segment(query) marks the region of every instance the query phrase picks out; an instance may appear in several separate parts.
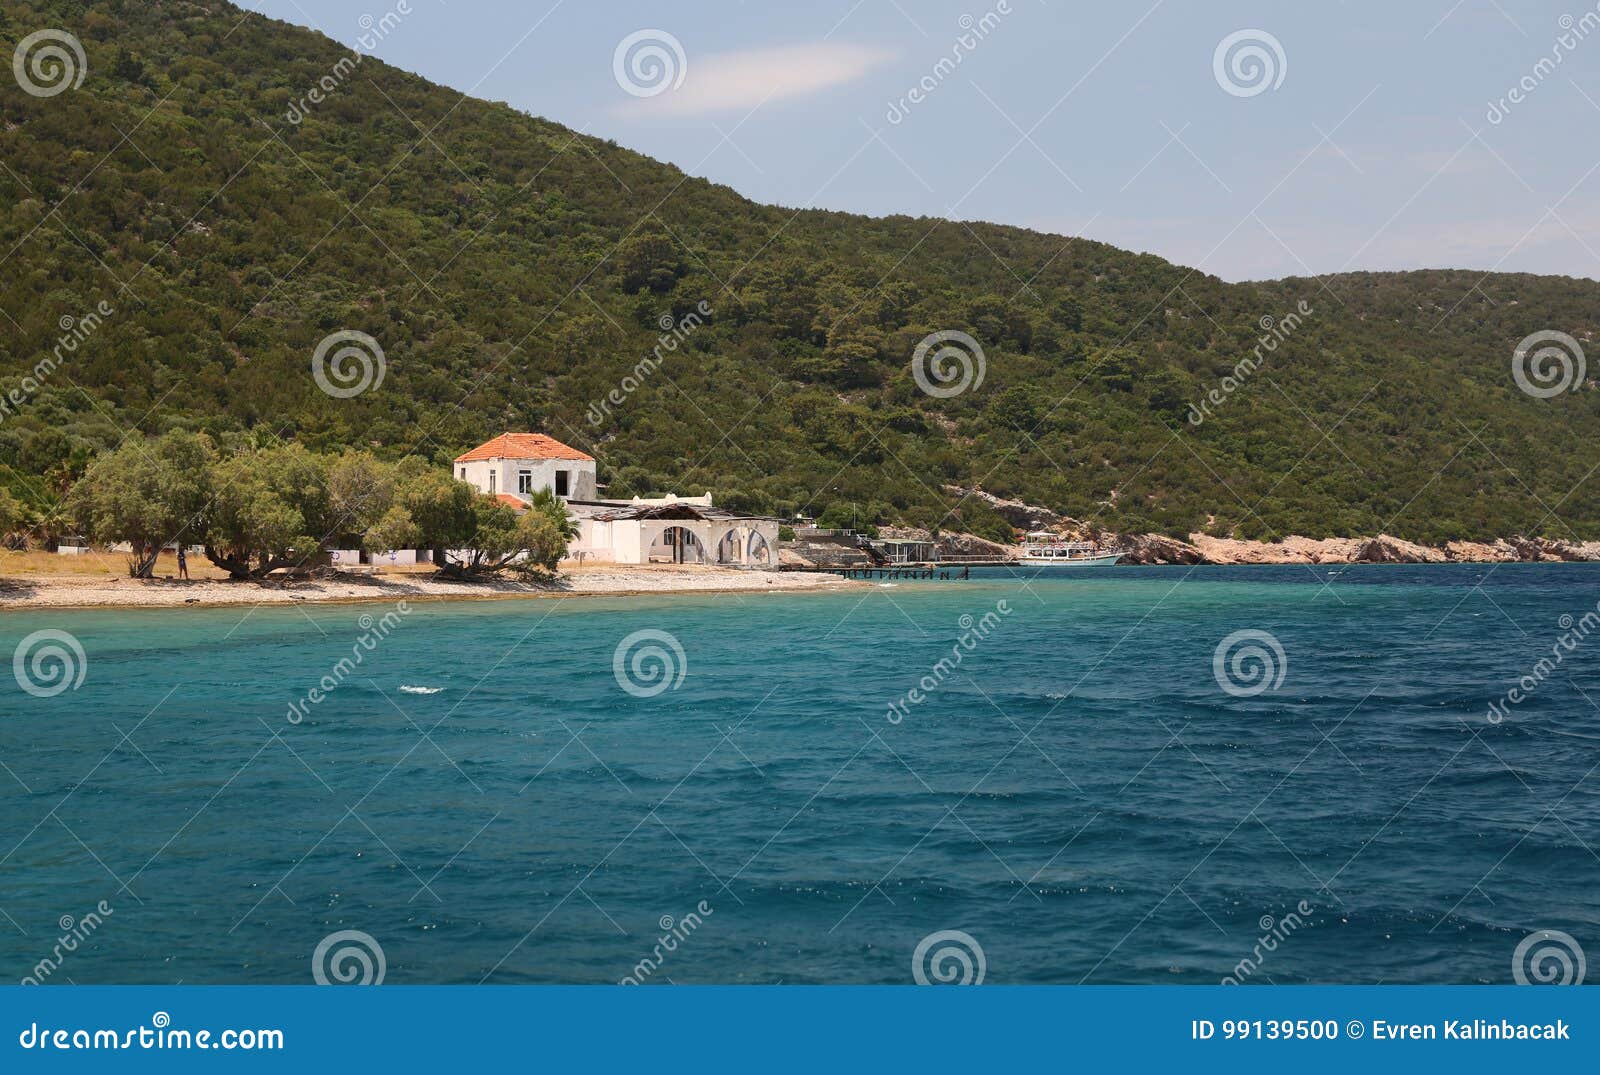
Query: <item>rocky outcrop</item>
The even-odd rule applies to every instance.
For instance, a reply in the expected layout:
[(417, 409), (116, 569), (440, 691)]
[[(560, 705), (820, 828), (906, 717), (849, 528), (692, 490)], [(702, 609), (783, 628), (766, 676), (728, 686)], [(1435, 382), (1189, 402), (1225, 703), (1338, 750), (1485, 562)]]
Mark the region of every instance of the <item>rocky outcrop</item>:
[(879, 528), (879, 537), (885, 539), (920, 541), (933, 541), (932, 532), (924, 528), (912, 527), (901, 527), (885, 526)]
[(1444, 550), (1446, 557), (1455, 562), (1497, 563), (1518, 561), (1522, 558), (1516, 547), (1501, 539), (1491, 543), (1460, 541), (1453, 541), (1446, 544)]
[(960, 497), (979, 500), (988, 505), (1008, 523), (1021, 530), (1061, 530), (1078, 526), (1074, 521), (1048, 508), (998, 497), (978, 489), (969, 489), (957, 486), (945, 486), (946, 491)]
[[(1441, 547), (1428, 546), (1384, 534), (1372, 537), (1314, 539), (1292, 535), (1276, 542), (1252, 541), (1193, 533), (1188, 543), (1162, 534), (1124, 534), (1114, 536), (1099, 534), (1100, 545), (1126, 550), (1120, 563), (1142, 565), (1264, 565), (1490, 563), (1529, 562), (1600, 562), (1600, 542), (1580, 542), (1543, 538), (1498, 539), (1491, 542), (1453, 541)], [(934, 541), (939, 555), (1005, 560), (1018, 558), (1024, 550), (964, 533), (944, 533), (935, 538), (929, 530), (909, 527), (883, 527), (879, 533), (885, 538)], [(843, 552), (836, 546), (852, 544), (849, 539), (835, 539), (830, 549), (804, 543), (787, 543), (780, 551), (783, 564), (831, 566), (861, 565), (867, 556), (854, 549)], [(1000, 502), (1044, 515), (1019, 516), (1018, 527), (1052, 530), (1071, 540), (1094, 540), (1091, 528), (1054, 513), (1013, 502)], [(975, 492), (987, 502), (996, 503), (996, 498)], [(1056, 521), (1046, 523), (1046, 514)]]
[(1445, 563), (1448, 558), (1443, 550), (1406, 541), (1386, 535), (1380, 535), (1361, 544), (1354, 557), (1353, 562), (1366, 563)]
[(936, 543), (936, 548), (940, 555), (979, 556), (1000, 560), (1015, 558), (1018, 553), (1017, 547), (998, 543), (965, 533), (947, 533), (940, 535)]
[(1571, 562), (1587, 562), (1600, 560), (1600, 542), (1572, 542), (1543, 539), (1538, 542), (1541, 559)]
[(1451, 542), (1446, 545), (1444, 550), (1449, 560), (1466, 562), (1589, 562), (1600, 561), (1600, 542), (1575, 542), (1551, 539), (1519, 538), (1508, 540), (1497, 540), (1491, 543), (1471, 542)]
[(1267, 564), (1331, 564), (1376, 563), (1405, 564), (1460, 562), (1494, 563), (1554, 561), (1583, 562), (1600, 561), (1600, 543), (1518, 538), (1488, 542), (1453, 541), (1442, 547), (1428, 546), (1386, 535), (1368, 538), (1338, 538), (1316, 539), (1292, 536), (1277, 542), (1261, 542), (1192, 534), (1189, 545), (1158, 535), (1127, 535), (1119, 542), (1130, 551), (1125, 563)]
[(1287, 537), (1280, 542), (1264, 542), (1212, 537), (1204, 534), (1193, 534), (1190, 539), (1209, 563), (1228, 564), (1338, 564), (1355, 562), (1365, 539), (1357, 538), (1314, 539), (1296, 536)]
[(1159, 534), (1126, 535), (1118, 540), (1118, 546), (1126, 550), (1121, 562), (1131, 564), (1168, 564), (1189, 565), (1209, 562), (1196, 546)]

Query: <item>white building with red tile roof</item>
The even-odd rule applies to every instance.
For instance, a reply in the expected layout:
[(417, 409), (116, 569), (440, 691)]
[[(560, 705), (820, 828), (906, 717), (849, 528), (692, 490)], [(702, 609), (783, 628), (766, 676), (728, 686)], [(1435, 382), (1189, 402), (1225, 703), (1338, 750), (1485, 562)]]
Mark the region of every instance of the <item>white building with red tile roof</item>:
[(507, 432), (455, 458), (455, 477), (513, 507), (524, 507), (533, 494), (546, 489), (564, 501), (581, 530), (568, 551), (571, 559), (628, 564), (664, 563), (776, 568), (779, 521), (713, 507), (711, 493), (693, 497), (634, 498), (628, 501), (598, 499), (595, 458), (544, 434)]
[(596, 461), (592, 456), (543, 434), (506, 432), (457, 457), (454, 463), (455, 477), (472, 484), (482, 492), (497, 497), (511, 496), (523, 504), (536, 492), (547, 490), (563, 500), (593, 500), (597, 496)]

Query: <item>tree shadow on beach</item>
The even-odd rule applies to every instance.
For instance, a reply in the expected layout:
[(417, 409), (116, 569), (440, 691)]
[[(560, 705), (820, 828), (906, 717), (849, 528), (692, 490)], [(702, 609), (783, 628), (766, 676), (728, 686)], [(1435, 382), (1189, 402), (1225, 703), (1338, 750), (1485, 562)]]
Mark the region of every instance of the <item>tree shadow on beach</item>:
[(9, 599), (22, 600), (36, 596), (39, 591), (37, 586), (28, 580), (6, 579), (0, 577), (0, 601), (4, 601)]

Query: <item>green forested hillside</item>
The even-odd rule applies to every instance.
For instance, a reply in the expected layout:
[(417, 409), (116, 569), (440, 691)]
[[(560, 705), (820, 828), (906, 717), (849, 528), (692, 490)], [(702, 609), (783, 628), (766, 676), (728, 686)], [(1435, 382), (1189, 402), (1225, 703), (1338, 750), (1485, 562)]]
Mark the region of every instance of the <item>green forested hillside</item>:
[[(82, 41), (89, 64), (81, 87), (39, 98), (0, 77), (0, 390), (0, 476), (42, 524), (92, 456), (134, 429), (207, 431), (217, 440), (292, 438), (316, 450), (353, 445), (440, 462), (504, 429), (541, 429), (596, 454), (611, 494), (715, 490), (725, 502), (771, 512), (841, 513), (984, 532), (994, 516), (947, 487), (979, 487), (1121, 530), (1266, 536), (1390, 533), (1425, 541), (1518, 534), (1600, 538), (1600, 483), (1586, 482), (1600, 425), (1600, 395), (1589, 386), (1548, 399), (1531, 398), (1511, 378), (1516, 342), (1547, 328), (1587, 340), (1600, 314), (1600, 284), (1567, 278), (1437, 271), (1230, 284), (1150, 256), (1016, 228), (764, 207), (656, 160), (364, 59), (296, 124), (285, 118), (349, 53), (324, 37), (211, 0), (0, 0), (0, 44), (6, 54), (37, 28), (62, 27)], [(978, 339), (988, 360), (982, 385), (946, 400), (918, 390), (911, 355), (927, 333), (954, 328)], [(383, 383), (348, 400), (324, 394), (310, 375), (317, 343), (340, 329), (370, 334), (387, 356)], [(1258, 344), (1264, 317), (1280, 319), (1304, 301), (1312, 313), (1198, 426), (1189, 413)], [(656, 346), (662, 319), (681, 318), (704, 302), (712, 314), (622, 403), (591, 412)], [(104, 302), (114, 310), (46, 376), (29, 377), (77, 320)]]

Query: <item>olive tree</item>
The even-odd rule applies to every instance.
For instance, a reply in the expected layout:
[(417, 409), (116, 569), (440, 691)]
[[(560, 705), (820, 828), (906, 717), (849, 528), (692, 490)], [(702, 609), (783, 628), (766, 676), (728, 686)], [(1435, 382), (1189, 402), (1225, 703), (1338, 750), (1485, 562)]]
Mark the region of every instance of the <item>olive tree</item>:
[(562, 502), (547, 492), (535, 495), (527, 510), (521, 512), (497, 498), (480, 494), (474, 487), (435, 469), (417, 473), (400, 488), (393, 505), (367, 532), (369, 547), (401, 547), (418, 543), (434, 549), (434, 561), (441, 574), (464, 580), (494, 575), (514, 565), (524, 570), (551, 571), (560, 562), (577, 531)]
[(114, 450), (96, 459), (69, 495), (69, 508), (76, 523), (91, 540), (109, 543), (127, 541), (133, 550), (128, 569), (134, 578), (150, 578), (161, 549), (169, 542), (184, 542), (204, 535), (212, 492), (213, 453), (207, 440), (189, 432), (175, 432), (153, 438), (131, 435)]
[(329, 491), (328, 462), (294, 443), (242, 452), (221, 460), (215, 468), (215, 496), (206, 537), (207, 559), (236, 579), (260, 578), (277, 569), (304, 567), (338, 526)]
[(378, 459), (369, 452), (351, 450), (329, 462), (327, 483), (330, 507), (337, 535), (364, 535), (372, 528), (393, 508), (396, 494), (396, 475), (394, 466)]
[(398, 541), (388, 547), (402, 547), (413, 543), (433, 549), (435, 563), (441, 571), (451, 572), (448, 549), (465, 549), (471, 542), (478, 526), (474, 503), (478, 496), (474, 487), (438, 470), (427, 470), (417, 474), (402, 489), (397, 498), (398, 511), (387, 514), (380, 522), (381, 535), (385, 540), (403, 535), (410, 541)]

